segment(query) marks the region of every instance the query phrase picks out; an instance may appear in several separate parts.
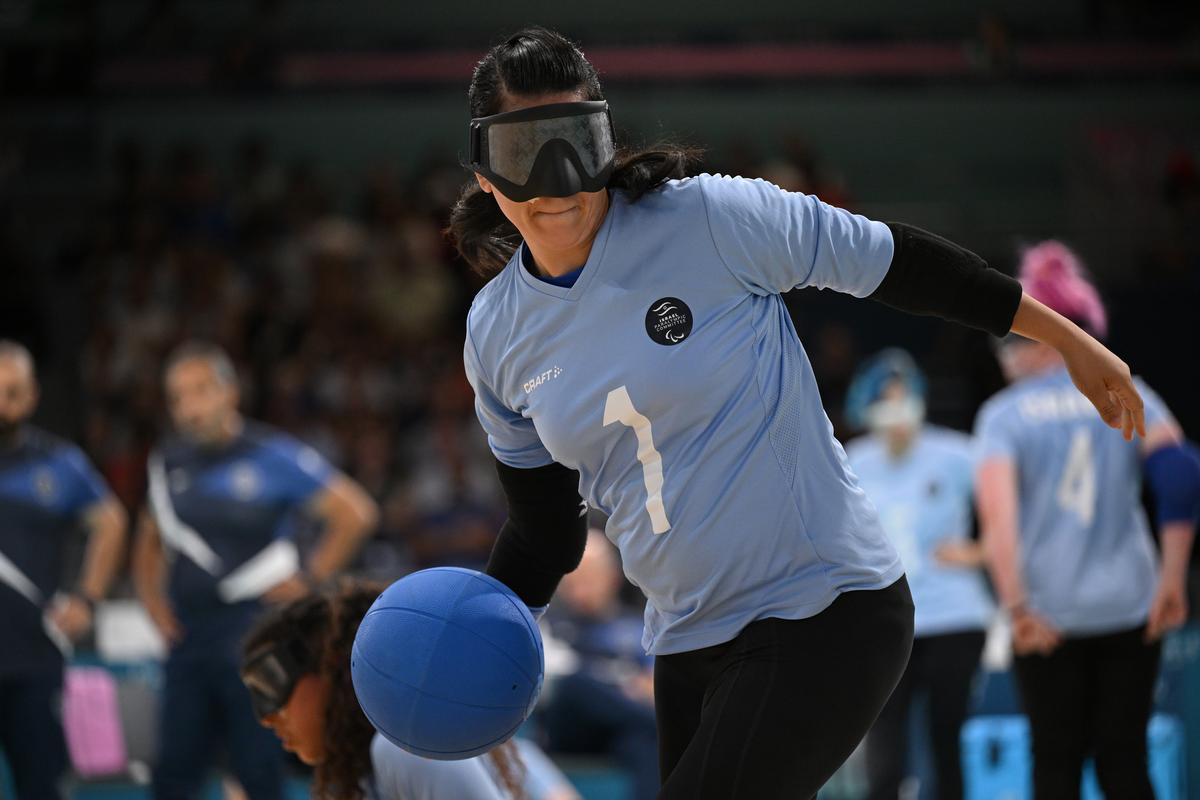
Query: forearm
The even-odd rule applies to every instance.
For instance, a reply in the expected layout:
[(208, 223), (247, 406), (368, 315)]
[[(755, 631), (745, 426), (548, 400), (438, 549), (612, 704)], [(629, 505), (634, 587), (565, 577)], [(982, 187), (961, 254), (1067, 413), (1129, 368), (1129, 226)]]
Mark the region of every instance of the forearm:
[(107, 595), (123, 558), (126, 539), (127, 515), (117, 500), (111, 498), (102, 503), (87, 515), (86, 522), (89, 530), (87, 551), (78, 589), (89, 600), (98, 601)]
[(369, 530), (367, 526), (358, 521), (344, 521), (337, 525), (327, 525), (324, 534), (310, 555), (306, 570), (313, 580), (319, 583), (329, 579), (345, 568), (357, 553)]
[(1018, 523), (1018, 499), (1015, 463), (1006, 458), (991, 458), (981, 464), (976, 481), (977, 512), (982, 544), (988, 569), (1001, 604), (1008, 609), (1024, 604), (1026, 597), (1020, 568)]
[(1177, 582), (1182, 585), (1186, 584), (1189, 563), (1195, 528), (1193, 522), (1175, 521), (1164, 524), (1160, 531), (1161, 563), (1161, 580)]
[(164, 600), (165, 566), (162, 550), (156, 532), (148, 533), (143, 525), (135, 541), (131, 564), (131, 576), (135, 592), (145, 606)]
[[(503, 526), (497, 537), (486, 568), (487, 574), (501, 581), (532, 609), (543, 608), (549, 604), (563, 576), (579, 564), (566, 550), (570, 547), (555, 547), (556, 553), (547, 551), (548, 542), (545, 538), (519, 527), (510, 519)], [(563, 543), (569, 545), (571, 538), (568, 533)]]
[(1002, 607), (1010, 609), (1022, 605), (1026, 599), (1025, 588), (1020, 573), (1017, 539), (1015, 529), (995, 529), (984, 532), (984, 549), (988, 570)]
[(1077, 325), (1027, 294), (1023, 294), (1013, 320), (1012, 332), (1025, 337), (1048, 345), (1061, 352), (1082, 342), (1093, 341), (1091, 337)]
[(362, 543), (374, 530), (378, 521), (378, 508), (374, 501), (355, 483), (346, 478), (340, 478), (324, 492), (317, 505), (317, 513), (324, 523), (324, 533), (310, 556), (307, 570), (313, 580), (323, 582), (344, 569), (356, 555)]
[(586, 515), (580, 513), (581, 501), (578, 492), (578, 473), (556, 463), (533, 469), (517, 469), (497, 462), (497, 471), (507, 499), (509, 516), (497, 539), (487, 566), (487, 573), (504, 583), (532, 609), (548, 605), (562, 576), (576, 568), (582, 558), (587, 536)]

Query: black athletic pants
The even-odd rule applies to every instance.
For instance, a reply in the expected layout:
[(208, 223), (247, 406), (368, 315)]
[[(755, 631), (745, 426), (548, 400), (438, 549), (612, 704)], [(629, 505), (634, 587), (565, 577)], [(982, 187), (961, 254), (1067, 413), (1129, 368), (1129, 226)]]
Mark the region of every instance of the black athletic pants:
[(804, 800), (812, 797), (861, 742), (905, 670), (913, 638), (913, 604), (905, 577), (883, 590), (846, 592), (815, 617), (799, 620), (763, 619), (750, 624), (730, 642), (694, 651), (657, 657), (655, 668), (655, 701), (658, 726), (660, 772), (663, 782), (659, 800)]
[[(61, 720), (61, 706), (64, 677), (62, 666), (50, 667), (46, 672), (3, 676), (0, 680), (0, 759), (6, 759), (12, 776), (17, 800), (53, 800), (64, 797), (59, 785), (67, 773), (68, 755)], [(0, 798), (5, 794), (0, 785)]]
[(985, 639), (984, 631), (978, 630), (920, 637), (915, 639), (908, 667), (867, 738), (867, 768), (870, 786), (869, 800), (897, 800), (901, 783), (907, 773), (909, 713), (914, 695), (922, 693), (928, 696), (928, 729), (936, 777), (936, 797), (940, 800), (959, 800), (963, 795), (960, 743), (961, 728), (967, 713), (972, 682), (978, 668)]
[(1048, 656), (1032, 655), (1014, 658), (1014, 670), (1031, 728), (1034, 763), (1034, 790), (1038, 800), (1079, 798), (1084, 760), (1093, 755), (1100, 786), (1106, 797), (1127, 800), (1153, 799), (1148, 773), (1146, 740), (1154, 687), (1158, 673), (1160, 645), (1144, 642), (1144, 627), (1108, 635), (1067, 639)]

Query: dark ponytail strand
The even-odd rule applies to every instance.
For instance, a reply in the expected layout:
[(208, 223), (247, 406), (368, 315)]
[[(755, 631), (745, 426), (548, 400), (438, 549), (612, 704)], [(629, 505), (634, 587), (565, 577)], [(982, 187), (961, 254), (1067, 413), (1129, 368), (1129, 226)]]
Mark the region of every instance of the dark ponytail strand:
[(521, 240), (519, 232), (505, 216), (493, 197), (472, 180), (463, 189), (451, 211), (448, 225), (444, 232), (451, 238), (463, 259), (479, 274), (489, 276), (499, 271), (508, 262)]
[(617, 154), (613, 173), (608, 183), (608, 188), (622, 190), (627, 194), (630, 202), (635, 202), (645, 194), (660, 187), (669, 180), (683, 178), (702, 160), (703, 149), (671, 143), (658, 143), (649, 147), (636, 150), (622, 148)]

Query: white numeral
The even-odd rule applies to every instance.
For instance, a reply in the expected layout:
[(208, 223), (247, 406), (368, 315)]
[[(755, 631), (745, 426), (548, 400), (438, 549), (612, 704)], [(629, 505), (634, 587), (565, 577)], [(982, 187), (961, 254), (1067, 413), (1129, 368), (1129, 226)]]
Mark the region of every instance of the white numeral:
[(1079, 428), (1074, 431), (1065, 467), (1057, 489), (1057, 497), (1060, 507), (1073, 512), (1080, 518), (1084, 525), (1090, 525), (1094, 519), (1096, 498), (1096, 479), (1091, 440), (1087, 429)]
[(653, 533), (660, 534), (667, 532), (671, 526), (666, 514), (662, 493), (664, 480), (661, 456), (654, 445), (651, 421), (634, 407), (626, 387), (623, 385), (609, 392), (604, 410), (603, 425), (607, 426), (618, 422), (634, 430), (638, 443), (637, 458), (642, 463), (644, 482), (647, 494), (646, 509), (651, 519)]

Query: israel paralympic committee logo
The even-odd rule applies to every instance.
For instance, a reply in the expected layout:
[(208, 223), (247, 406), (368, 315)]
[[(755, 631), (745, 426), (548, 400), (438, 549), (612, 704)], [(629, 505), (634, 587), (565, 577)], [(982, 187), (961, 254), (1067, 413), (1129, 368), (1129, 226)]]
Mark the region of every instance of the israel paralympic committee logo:
[(647, 311), (645, 321), (646, 331), (652, 340), (662, 345), (669, 346), (678, 344), (686, 339), (692, 331), (693, 317), (691, 310), (682, 300), (672, 297), (664, 297), (654, 302)]

